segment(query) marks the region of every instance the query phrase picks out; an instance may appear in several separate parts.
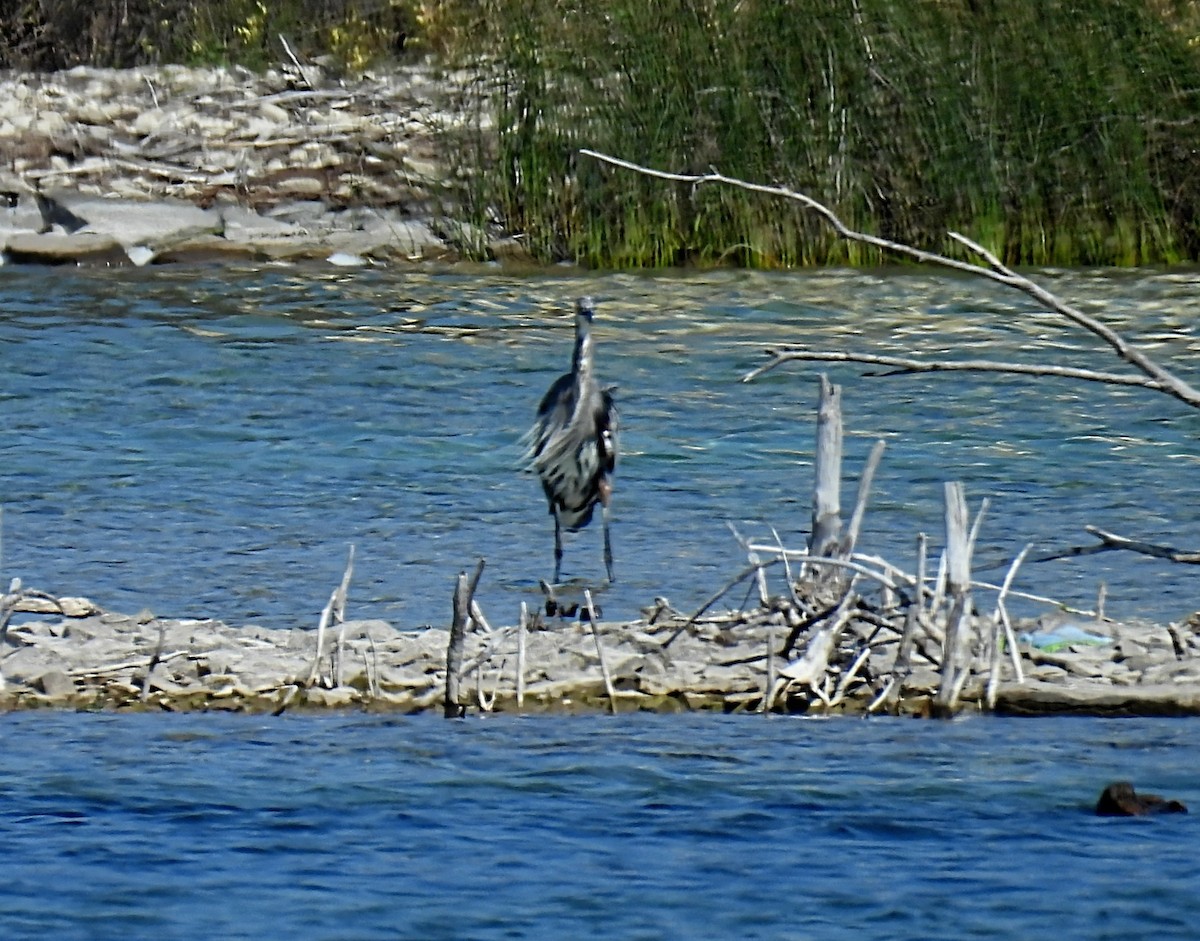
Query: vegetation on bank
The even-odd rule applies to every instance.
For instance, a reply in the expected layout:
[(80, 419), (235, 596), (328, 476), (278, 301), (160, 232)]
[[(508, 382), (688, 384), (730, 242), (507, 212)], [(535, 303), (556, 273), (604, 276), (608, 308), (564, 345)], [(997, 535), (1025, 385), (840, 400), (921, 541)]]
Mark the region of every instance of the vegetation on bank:
[(53, 71), (80, 65), (123, 68), (152, 63), (237, 63), (254, 69), (282, 62), (281, 33), (297, 53), (312, 57), (327, 57), (334, 64), (354, 69), (391, 58), (436, 39), (437, 0), (210, 0), (199, 4), (189, 0), (10, 0), (0, 6), (0, 67), (28, 71)]
[(565, 0), (482, 0), (477, 30), (463, 30), (486, 73), (499, 74), (494, 130), (478, 138), (474, 200), (481, 219), (491, 211), (511, 230), (524, 232), (535, 255), (606, 266), (730, 263), (763, 266), (878, 262), (873, 250), (839, 241), (811, 212), (753, 193), (666, 183), (602, 165), (577, 155), (582, 146), (663, 170), (700, 174), (712, 167), (747, 181), (787, 185), (830, 205), (850, 226), (912, 244), (947, 250), (946, 231), (962, 231), (1012, 264), (1139, 264), (1200, 260), (1200, 50), (1191, 39), (1195, 4), (1149, 4), (1144, 0), (1051, 0), (1030, 5), (974, 0), (795, 0), (786, 4), (731, 0), (666, 0), (653, 6), (630, 0), (585, 4)]
[(535, 257), (601, 266), (870, 264), (881, 260), (873, 249), (841, 241), (804, 209), (751, 192), (665, 183), (579, 157), (582, 146), (664, 170), (695, 173), (714, 167), (733, 177), (800, 190), (830, 206), (852, 227), (910, 244), (947, 250), (946, 231), (960, 230), (1012, 264), (1143, 264), (1200, 260), (1200, 7), (1194, 0), (1050, 0), (1025, 5), (988, 0), (662, 0), (223, 0), (14, 0), (0, 19), (0, 66), (25, 70), (172, 62), (236, 62), (253, 68), (285, 61), (281, 34), (297, 54), (356, 69), (417, 50), (433, 50), (473, 72), (484, 90), (474, 130), (448, 144), (472, 221), (522, 233)]

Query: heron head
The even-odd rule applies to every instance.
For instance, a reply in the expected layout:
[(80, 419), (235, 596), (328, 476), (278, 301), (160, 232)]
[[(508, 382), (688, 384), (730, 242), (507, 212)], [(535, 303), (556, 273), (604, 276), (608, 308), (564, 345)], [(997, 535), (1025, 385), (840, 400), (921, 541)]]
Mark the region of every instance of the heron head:
[(575, 305), (575, 310), (576, 316), (585, 320), (590, 323), (592, 321), (595, 311), (595, 306), (593, 298), (589, 296), (585, 296), (577, 299)]

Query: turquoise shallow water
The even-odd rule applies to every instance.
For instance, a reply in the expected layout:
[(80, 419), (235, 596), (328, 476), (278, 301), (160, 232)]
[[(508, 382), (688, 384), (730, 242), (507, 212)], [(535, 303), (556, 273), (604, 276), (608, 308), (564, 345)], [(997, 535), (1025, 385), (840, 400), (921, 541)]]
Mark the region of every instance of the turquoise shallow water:
[[(520, 439), (546, 386), (569, 364), (571, 298), (586, 292), (597, 296), (600, 370), (618, 389), (625, 452), (618, 473), (614, 536), (618, 582), (600, 598), (607, 616), (630, 617), (657, 595), (692, 610), (745, 564), (727, 523), (750, 536), (802, 545), (808, 525), (817, 366), (798, 364), (747, 385), (738, 381), (773, 345), (1067, 364), (1117, 369), (1112, 353), (1007, 291), (962, 279), (898, 271), (634, 276), (567, 273), (540, 276), (266, 267), (78, 271), (0, 268), (0, 503), (5, 511), (0, 576), (60, 594), (87, 594), (109, 609), (311, 627), (341, 573), (350, 542), (359, 552), (349, 612), (409, 626), (447, 622), (455, 573), (488, 558), (479, 596), (491, 621), (508, 624), (551, 567), (551, 524), (536, 480), (517, 472)], [(876, 438), (888, 443), (859, 546), (911, 568), (918, 531), (940, 543), (942, 481), (963, 479), (972, 507), (992, 499), (976, 561), (995, 580), (1027, 540), (1042, 550), (1091, 543), (1085, 524), (1187, 548), (1200, 546), (1199, 416), (1164, 397), (1141, 391), (989, 374), (864, 378), (867, 368), (848, 365), (827, 370), (845, 389), (847, 511), (861, 465)], [(1041, 275), (1052, 288), (1125, 331), (1188, 376), (1196, 360), (1196, 274), (1098, 271)], [(1190, 571), (1126, 553), (1025, 567), (1015, 587), (1088, 607), (1105, 581), (1110, 612), (1175, 618), (1196, 608)], [(567, 545), (566, 575), (597, 581), (602, 575), (598, 531), (586, 530)]]
[(1197, 740), (1192, 722), (1127, 720), (828, 721), (756, 716), (500, 717), (454, 722), (362, 716), (89, 715), (29, 713), (6, 716), (0, 765), (1, 933), (8, 938), (110, 939), (127, 938), (487, 939), (556, 938), (928, 938), (1194, 939), (1199, 915), (1196, 817), (1102, 820), (1089, 812), (1103, 784), (1120, 777), (1196, 805)]

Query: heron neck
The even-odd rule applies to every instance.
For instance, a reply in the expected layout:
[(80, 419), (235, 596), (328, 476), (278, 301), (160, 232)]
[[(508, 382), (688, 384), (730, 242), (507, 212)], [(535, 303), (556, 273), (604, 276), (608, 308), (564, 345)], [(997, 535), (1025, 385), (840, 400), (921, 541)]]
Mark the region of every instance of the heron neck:
[(591, 381), (593, 361), (593, 345), (590, 333), (584, 325), (577, 327), (572, 370), (577, 382), (581, 385)]

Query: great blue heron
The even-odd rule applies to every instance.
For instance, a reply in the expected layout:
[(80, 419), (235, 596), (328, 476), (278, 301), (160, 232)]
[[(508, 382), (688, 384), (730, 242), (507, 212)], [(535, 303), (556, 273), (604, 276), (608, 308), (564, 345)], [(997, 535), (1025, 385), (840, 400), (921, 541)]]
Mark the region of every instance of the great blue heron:
[(527, 435), (526, 463), (538, 473), (555, 522), (555, 554), (554, 583), (559, 583), (562, 558), (562, 529), (575, 532), (590, 524), (596, 504), (601, 504), (604, 560), (609, 581), (614, 581), (609, 519), (609, 511), (617, 453), (618, 416), (611, 390), (599, 387), (594, 370), (594, 346), (590, 331), (595, 308), (591, 297), (582, 297), (575, 303), (575, 343), (571, 371), (557, 378), (539, 404), (535, 422)]

